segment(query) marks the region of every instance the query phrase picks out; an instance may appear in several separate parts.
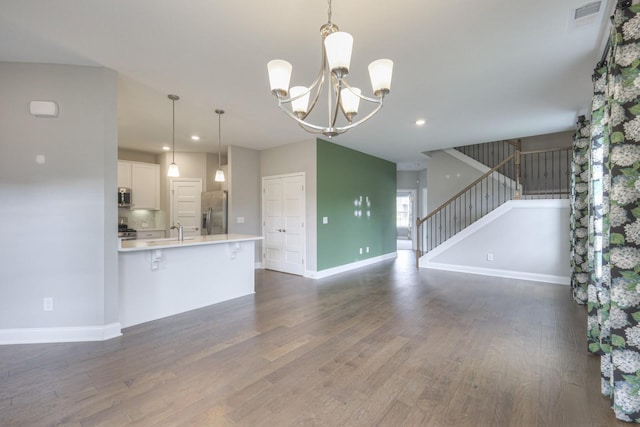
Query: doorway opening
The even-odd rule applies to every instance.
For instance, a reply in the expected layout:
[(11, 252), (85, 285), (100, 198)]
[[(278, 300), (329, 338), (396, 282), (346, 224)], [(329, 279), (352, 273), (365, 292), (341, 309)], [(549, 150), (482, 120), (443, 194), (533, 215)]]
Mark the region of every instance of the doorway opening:
[(397, 250), (415, 250), (415, 229), (414, 225), (415, 221), (415, 190), (398, 190), (396, 197), (396, 230)]

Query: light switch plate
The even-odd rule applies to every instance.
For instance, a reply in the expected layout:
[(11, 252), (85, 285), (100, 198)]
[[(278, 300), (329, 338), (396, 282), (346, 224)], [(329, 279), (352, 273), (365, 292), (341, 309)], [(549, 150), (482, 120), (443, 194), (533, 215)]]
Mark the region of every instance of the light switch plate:
[(328, 216), (327, 218), (326, 216), (322, 218), (322, 223), (324, 224), (328, 224)]
[(240, 224), (245, 223), (245, 218), (243, 217), (237, 217), (237, 223)]

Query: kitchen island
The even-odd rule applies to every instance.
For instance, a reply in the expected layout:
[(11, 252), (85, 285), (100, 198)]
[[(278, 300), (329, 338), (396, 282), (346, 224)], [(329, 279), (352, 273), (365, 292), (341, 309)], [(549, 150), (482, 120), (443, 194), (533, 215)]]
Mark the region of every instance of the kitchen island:
[(234, 234), (186, 237), (183, 241), (173, 238), (142, 240), (121, 240), (119, 250), (119, 301), (121, 326), (126, 327), (176, 314), (254, 293), (255, 241), (263, 238), (258, 236)]

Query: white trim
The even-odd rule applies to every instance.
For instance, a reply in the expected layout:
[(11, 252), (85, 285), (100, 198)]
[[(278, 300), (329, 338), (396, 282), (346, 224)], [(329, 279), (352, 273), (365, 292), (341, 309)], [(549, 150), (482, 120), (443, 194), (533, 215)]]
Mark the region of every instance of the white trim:
[(319, 271), (305, 271), (304, 277), (315, 279), (320, 279), (341, 273), (349, 271), (373, 264), (383, 261), (396, 258), (398, 253), (394, 251), (394, 252), (378, 256), (331, 268)]
[(420, 265), (421, 268), (468, 273), (482, 275), (509, 278), (557, 284), (562, 285), (570, 285), (570, 277), (566, 276), (559, 276), (533, 273), (517, 271), (503, 270), (458, 265), (435, 263), (431, 262), (424, 265)]
[(108, 340), (122, 335), (121, 330), (121, 324), (118, 322), (102, 326), (70, 327), (38, 328), (0, 329), (0, 345), (14, 344), (53, 343), (71, 342), (102, 341)]
[(499, 218), (513, 209), (534, 209), (561, 208), (565, 208), (569, 206), (569, 199), (536, 199), (534, 200), (512, 200), (505, 203), (492, 211), (452, 237), (436, 247), (420, 258), (419, 263), (420, 267), (427, 267), (427, 263), (432, 259), (449, 249), (456, 244), (465, 239), (490, 223)]
[(264, 269), (264, 265), (263, 262), (255, 262), (254, 265), (254, 269)]

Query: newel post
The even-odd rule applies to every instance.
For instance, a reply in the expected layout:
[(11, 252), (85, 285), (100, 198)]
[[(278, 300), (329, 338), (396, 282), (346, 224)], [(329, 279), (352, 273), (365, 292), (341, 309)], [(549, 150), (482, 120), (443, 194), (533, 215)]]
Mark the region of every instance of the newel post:
[(521, 189), (521, 150), (522, 148), (520, 139), (518, 139), (515, 154), (515, 182), (516, 186), (515, 190), (514, 199), (518, 200), (521, 199), (522, 194)]

